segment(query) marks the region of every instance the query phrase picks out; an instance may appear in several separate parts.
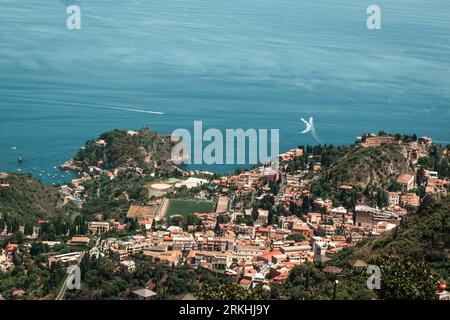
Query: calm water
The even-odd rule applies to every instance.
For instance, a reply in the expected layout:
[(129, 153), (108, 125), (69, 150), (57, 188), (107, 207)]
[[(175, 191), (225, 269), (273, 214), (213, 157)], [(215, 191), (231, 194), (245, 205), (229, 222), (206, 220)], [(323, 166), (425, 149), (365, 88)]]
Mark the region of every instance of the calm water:
[[(373, 2), (350, 0), (226, 0), (57, 1), (51, 4), (30, 0), (0, 0), (0, 171), (30, 172), (47, 182), (59, 182), (69, 179), (69, 174), (56, 172), (53, 168), (71, 157), (85, 141), (114, 128), (138, 128), (146, 126), (163, 133), (169, 133), (176, 128), (192, 128), (193, 120), (204, 120), (204, 127), (227, 128), (280, 128), (282, 151), (300, 144), (315, 143), (311, 136), (297, 133), (304, 128), (298, 118), (314, 116), (318, 135), (323, 142), (335, 144), (351, 143), (361, 132), (383, 130), (430, 135), (437, 142), (450, 143), (450, 2), (446, 0), (417, 0), (375, 1), (382, 9), (382, 31), (369, 31), (366, 27), (366, 8)], [(68, 30), (65, 26), (66, 6), (79, 3), (82, 11), (82, 30)], [(154, 115), (113, 108), (161, 111), (165, 115)], [(17, 156), (25, 158), (22, 164), (17, 163)]]

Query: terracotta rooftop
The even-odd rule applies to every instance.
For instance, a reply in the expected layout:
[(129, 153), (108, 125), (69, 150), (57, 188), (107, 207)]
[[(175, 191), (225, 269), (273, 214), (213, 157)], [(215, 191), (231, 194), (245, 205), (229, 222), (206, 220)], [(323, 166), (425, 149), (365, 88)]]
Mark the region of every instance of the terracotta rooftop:
[(253, 281), (246, 279), (242, 279), (241, 281), (240, 279), (240, 284), (248, 285)]
[(328, 266), (323, 269), (323, 271), (326, 273), (333, 273), (338, 274), (342, 272), (344, 270), (338, 267), (332, 266)]
[(267, 252), (259, 256), (259, 257), (264, 259), (269, 260), (275, 255), (279, 255), (283, 253), (282, 252), (278, 250), (275, 251)]
[(366, 267), (368, 266), (367, 263), (361, 260), (358, 260), (351, 264), (354, 267)]
[(413, 180), (414, 178), (414, 176), (410, 174), (404, 174), (400, 175), (397, 179), (397, 183), (402, 184), (408, 184), (412, 178)]

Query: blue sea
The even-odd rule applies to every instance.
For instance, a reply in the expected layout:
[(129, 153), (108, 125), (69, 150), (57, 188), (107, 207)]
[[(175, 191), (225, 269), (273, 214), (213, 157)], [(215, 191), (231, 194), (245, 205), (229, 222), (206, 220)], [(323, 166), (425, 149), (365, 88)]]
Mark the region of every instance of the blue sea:
[[(426, 135), (443, 144), (450, 144), (450, 0), (376, 0), (381, 9), (382, 30), (368, 30), (366, 8), (374, 2), (365, 0), (196, 0), (76, 0), (70, 1), (0, 0), (0, 171), (29, 172), (47, 183), (63, 183), (73, 175), (53, 168), (71, 158), (86, 141), (114, 128), (135, 129), (147, 127), (168, 135), (176, 128), (192, 128), (194, 120), (202, 120), (205, 128), (280, 128), (280, 151), (300, 145), (317, 143), (310, 134), (299, 134), (305, 127), (299, 119), (312, 117), (321, 142), (334, 145), (351, 143), (364, 132), (388, 131)], [(81, 30), (68, 30), (66, 8), (73, 3), (81, 7)], [(205, 170), (220, 171), (222, 167), (202, 166)], [(163, 112), (163, 115), (139, 112), (135, 110)]]

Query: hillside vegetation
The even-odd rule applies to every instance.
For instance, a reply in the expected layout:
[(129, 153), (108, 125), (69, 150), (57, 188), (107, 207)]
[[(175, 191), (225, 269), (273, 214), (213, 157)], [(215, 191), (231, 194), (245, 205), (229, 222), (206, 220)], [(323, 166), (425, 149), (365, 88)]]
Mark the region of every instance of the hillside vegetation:
[[(437, 202), (429, 208), (422, 208), (418, 213), (407, 216), (404, 223), (392, 232), (376, 237), (368, 238), (361, 242), (355, 248), (344, 248), (342, 252), (329, 256), (333, 259), (328, 264), (342, 268), (343, 272), (340, 274), (336, 297), (338, 299), (365, 299), (424, 300), (433, 299), (440, 279), (450, 282), (450, 197)], [(305, 264), (296, 267), (291, 271), (287, 280), (283, 285), (271, 285), (271, 294), (272, 299), (333, 299), (333, 281), (325, 273), (322, 266), (316, 266), (312, 264)], [(369, 275), (364, 272), (360, 273), (353, 270), (350, 264), (360, 259), (370, 264), (379, 266), (381, 271), (380, 290), (369, 290), (366, 285)]]
[(375, 238), (370, 238), (351, 250), (343, 252), (337, 259), (344, 261), (350, 259), (362, 259), (368, 261), (377, 256), (383, 254), (408, 257), (415, 261), (423, 261), (434, 271), (441, 277), (447, 280), (447, 284), (450, 279), (450, 197), (438, 201), (428, 208), (421, 208), (418, 213), (409, 215), (405, 217), (400, 227), (391, 232)]
[(138, 204), (144, 203), (148, 198), (148, 189), (146, 185), (155, 178), (148, 176), (144, 178), (139, 176), (135, 173), (131, 172), (121, 172), (115, 179), (111, 180), (105, 176), (87, 181), (82, 185), (86, 188), (84, 192), (88, 199), (81, 210), (82, 214), (91, 220), (100, 213), (105, 220), (113, 218), (122, 221), (125, 217), (131, 203)]
[(0, 211), (4, 217), (14, 218), (21, 223), (35, 222), (39, 219), (44, 219), (55, 216), (61, 213), (65, 213), (70, 209), (68, 205), (64, 205), (63, 198), (57, 188), (45, 185), (35, 179), (29, 174), (8, 174), (1, 177), (0, 182), (3, 186), (0, 190)]
[(366, 188), (368, 184), (377, 185), (381, 187), (386, 187), (403, 172), (412, 172), (409, 162), (403, 155), (401, 146), (390, 144), (384, 144), (378, 147), (365, 148), (360, 146), (355, 146), (347, 152), (342, 154), (336, 162), (331, 165), (325, 174), (330, 182), (335, 185), (344, 184), (349, 184), (362, 189)]
[[(404, 155), (406, 151), (404, 146), (393, 144), (384, 144), (375, 147), (365, 148), (358, 144), (347, 147), (339, 147), (335, 148), (330, 146), (322, 148), (318, 152), (313, 150), (314, 157), (320, 161), (321, 165), (320, 177), (312, 182), (310, 186), (312, 193), (319, 196), (332, 199), (340, 203), (345, 206), (352, 207), (360, 197), (362, 195), (369, 197), (381, 190), (387, 190), (395, 186), (395, 182), (398, 176), (403, 173), (408, 173), (415, 174), (410, 162)], [(353, 190), (348, 191), (338, 188), (343, 185), (349, 185), (353, 187)]]

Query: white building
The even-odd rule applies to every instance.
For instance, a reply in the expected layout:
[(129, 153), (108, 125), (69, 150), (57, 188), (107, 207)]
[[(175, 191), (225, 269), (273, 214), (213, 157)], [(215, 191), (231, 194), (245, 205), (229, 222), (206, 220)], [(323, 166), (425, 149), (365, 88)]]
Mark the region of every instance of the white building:
[(390, 205), (399, 205), (400, 200), (400, 196), (399, 193), (395, 192), (388, 192), (389, 202)]
[(184, 186), (185, 186), (189, 189), (196, 187), (197, 187), (208, 182), (206, 179), (194, 178), (195, 177), (190, 177), (186, 180), (181, 182), (176, 183), (175, 186), (176, 188), (180, 188)]

